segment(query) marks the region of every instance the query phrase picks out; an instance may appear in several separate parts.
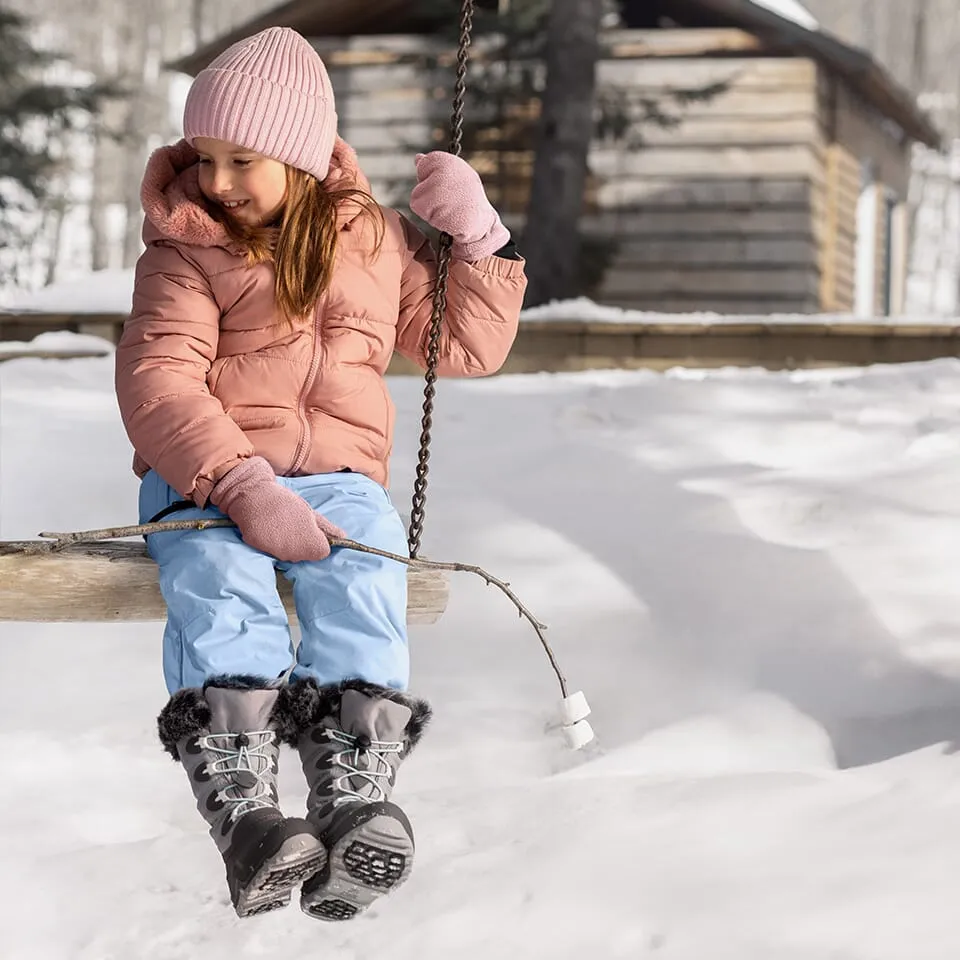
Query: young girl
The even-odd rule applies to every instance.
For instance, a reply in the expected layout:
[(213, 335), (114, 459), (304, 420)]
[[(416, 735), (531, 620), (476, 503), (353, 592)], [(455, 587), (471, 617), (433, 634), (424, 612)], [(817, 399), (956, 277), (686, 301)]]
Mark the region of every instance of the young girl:
[[(345, 536), (398, 554), (407, 552), (404, 527), (386, 492), (395, 412), (383, 378), (394, 350), (424, 366), (437, 270), (433, 248), (406, 218), (375, 203), (350, 147), (338, 137), (333, 94), (323, 62), (302, 37), (287, 28), (271, 28), (231, 47), (198, 75), (186, 99), (183, 140), (150, 158), (142, 187), (145, 250), (137, 266), (133, 307), (116, 354), (116, 386), (123, 422), (136, 453), (141, 519), (229, 517), (236, 526), (149, 536), (168, 610), (162, 662), (170, 699), (158, 717), (160, 740), (185, 769), (201, 813), (222, 856), (233, 905), (241, 917), (283, 906), (300, 883), (302, 910), (321, 919), (347, 919), (407, 879), (414, 849), (411, 823), (390, 799), (398, 767), (418, 741), (431, 713), (426, 703), (407, 694), (406, 567), (363, 552), (330, 548), (328, 536)], [(419, 155), (410, 209), (454, 240), (440, 366), (441, 376), (479, 376), (497, 371), (515, 339), (525, 284), (523, 263), (471, 167), (449, 153)], [(277, 777), (279, 742), (297, 747), (309, 787), (307, 818), (285, 818), (278, 808)], [(276, 584), (277, 570), (291, 581), (302, 638), (295, 654)]]

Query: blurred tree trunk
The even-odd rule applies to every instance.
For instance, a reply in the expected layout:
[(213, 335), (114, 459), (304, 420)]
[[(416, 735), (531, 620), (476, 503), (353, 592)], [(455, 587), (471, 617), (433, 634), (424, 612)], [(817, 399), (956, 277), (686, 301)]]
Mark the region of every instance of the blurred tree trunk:
[(911, 83), (911, 92), (916, 96), (925, 91), (928, 66), (927, 47), (926, 39), (927, 35), (928, 5), (928, 0), (915, 0), (915, 5), (913, 13), (912, 47), (910, 77)]
[(176, 25), (164, 20), (165, 11), (161, 4), (145, 5), (132, 27), (132, 42), (125, 72), (131, 93), (124, 125), (124, 149), (119, 161), (122, 169), (123, 185), (122, 201), (124, 216), (121, 261), (124, 268), (134, 267), (142, 249), (141, 237), (142, 223), (140, 200), (140, 188), (145, 161), (149, 152), (151, 135), (158, 135), (166, 124), (166, 104), (156, 96), (158, 89), (168, 93), (168, 84), (162, 75), (162, 66), (165, 56), (164, 39)]
[(546, 76), (522, 253), (528, 260), (527, 306), (572, 296), (579, 292), (579, 268), (580, 252), (579, 223), (587, 174), (588, 153), (593, 134), (596, 67), (600, 51), (599, 35), (605, 0), (554, 0), (548, 17), (545, 57)]
[(93, 158), (90, 176), (90, 198), (88, 210), (88, 221), (90, 236), (90, 268), (95, 271), (109, 267), (109, 234), (107, 226), (107, 213), (106, 209), (107, 199), (105, 181), (103, 140), (98, 126), (92, 148)]
[(204, 0), (191, 0), (191, 20), (193, 40), (194, 45), (198, 47), (202, 44), (204, 32)]
[[(90, 264), (93, 271), (110, 268), (112, 261), (111, 251), (112, 243), (109, 213), (118, 178), (117, 154), (120, 148), (117, 139), (122, 129), (120, 117), (131, 107), (127, 102), (117, 102), (109, 105), (92, 130), (92, 163), (90, 171), (91, 191), (88, 211), (90, 232)], [(131, 46), (130, 16), (123, 13), (114, 0), (96, 0), (89, 14), (91, 21), (101, 24), (101, 29), (90, 38), (91, 42), (85, 54), (84, 63), (98, 78), (108, 78), (115, 82), (126, 83), (123, 73), (123, 58)]]

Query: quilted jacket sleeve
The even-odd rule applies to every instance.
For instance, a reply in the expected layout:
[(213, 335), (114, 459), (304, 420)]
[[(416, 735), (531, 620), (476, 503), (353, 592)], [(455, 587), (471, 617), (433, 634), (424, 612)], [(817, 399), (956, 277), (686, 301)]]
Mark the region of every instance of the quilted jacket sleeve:
[(199, 269), (172, 245), (150, 245), (137, 263), (131, 316), (125, 325), (116, 354), (115, 383), (121, 417), (128, 436), (139, 455), (177, 491), (203, 507), (215, 482), (237, 463), (255, 452), (246, 436), (207, 388), (207, 377), (217, 353), (220, 313), (207, 281)]
[[(496, 373), (504, 363), (516, 337), (526, 283), (523, 261), (490, 256), (473, 263), (453, 260), (450, 267), (446, 314), (442, 328), (438, 375), (452, 377), (473, 377)], [(401, 355), (425, 368), (433, 299), (437, 275), (437, 257), (429, 240), (407, 220), (400, 217), (404, 238), (401, 254), (404, 258), (396, 349)]]

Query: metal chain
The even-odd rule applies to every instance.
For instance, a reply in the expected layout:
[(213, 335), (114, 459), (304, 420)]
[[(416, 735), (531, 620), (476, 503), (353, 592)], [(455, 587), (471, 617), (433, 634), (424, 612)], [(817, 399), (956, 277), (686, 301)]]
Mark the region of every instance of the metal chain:
[[(452, 237), (442, 232), (439, 242), (436, 285), (428, 344), (420, 443), (408, 536), (409, 554), (414, 558), (418, 556), (424, 524), (432, 423), (442, 324), (447, 305), (447, 286), (450, 267)], [(451, 119), (451, 138), (449, 152), (459, 157), (462, 150), (463, 121), (467, 66), (474, 16), (474, 0), (461, 0), (460, 22), (456, 77)]]

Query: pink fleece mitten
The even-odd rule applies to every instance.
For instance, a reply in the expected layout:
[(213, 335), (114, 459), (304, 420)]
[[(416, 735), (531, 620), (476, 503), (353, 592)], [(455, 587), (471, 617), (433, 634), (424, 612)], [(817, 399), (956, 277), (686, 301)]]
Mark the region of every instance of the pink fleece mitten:
[(466, 161), (450, 153), (436, 151), (416, 156), (418, 183), (411, 193), (409, 209), (437, 230), (449, 234), (453, 239), (451, 254), (457, 259), (472, 262), (493, 254), (508, 242), (511, 236), (487, 198), (479, 175)]
[(293, 562), (325, 559), (332, 551), (327, 537), (346, 537), (345, 533), (312, 508), (302, 497), (278, 483), (273, 469), (264, 458), (255, 456), (246, 460), (228, 472), (214, 487), (209, 499), (237, 525), (245, 543), (282, 561)]

